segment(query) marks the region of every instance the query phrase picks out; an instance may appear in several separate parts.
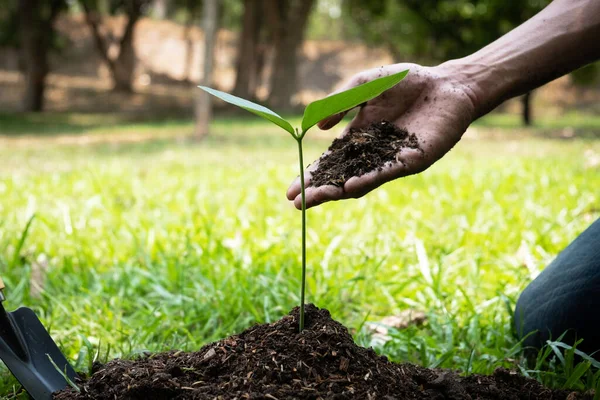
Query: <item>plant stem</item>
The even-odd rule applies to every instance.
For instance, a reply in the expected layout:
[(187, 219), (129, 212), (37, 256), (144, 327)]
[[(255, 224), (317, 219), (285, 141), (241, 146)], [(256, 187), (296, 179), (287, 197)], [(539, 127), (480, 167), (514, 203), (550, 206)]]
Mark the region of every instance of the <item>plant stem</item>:
[(306, 279), (306, 208), (305, 185), (303, 159), (302, 136), (297, 137), (299, 159), (301, 192), (301, 200), (302, 204), (301, 208), (302, 214), (302, 266), (301, 289), (300, 319), (299, 326), (299, 330), (301, 333), (304, 328), (305, 283)]

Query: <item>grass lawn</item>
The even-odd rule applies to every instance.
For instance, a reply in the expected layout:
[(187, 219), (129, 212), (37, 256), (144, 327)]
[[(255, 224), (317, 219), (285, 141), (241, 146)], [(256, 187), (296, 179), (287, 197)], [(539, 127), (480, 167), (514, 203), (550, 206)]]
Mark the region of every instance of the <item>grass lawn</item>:
[[(200, 143), (174, 138), (191, 132), (191, 122), (179, 121), (158, 123), (126, 122), (95, 116), (71, 115), (4, 117), (0, 117), (0, 272), (8, 287), (6, 307), (32, 306), (76, 368), (86, 372), (95, 358), (130, 357), (144, 351), (193, 350), (259, 322), (275, 321), (300, 302), (300, 214), (285, 200), (285, 190), (296, 174), (295, 142), (256, 118), (216, 119), (212, 136)], [(459, 369), (468, 373), (490, 373), (495, 367), (524, 368), (520, 347), (511, 332), (510, 312), (521, 290), (573, 239), (600, 215), (600, 139), (545, 139), (531, 134), (540, 129), (514, 130), (512, 121), (493, 116), (479, 123), (476, 130), (499, 129), (504, 133), (484, 140), (469, 134), (450, 154), (423, 174), (395, 181), (361, 199), (326, 204), (308, 212), (308, 301), (329, 309), (334, 317), (352, 330), (359, 344), (375, 344), (378, 351), (394, 360)], [(373, 342), (364, 324), (409, 309), (426, 312), (427, 322), (393, 333), (391, 342)], [(554, 386), (593, 387), (598, 380), (593, 367), (567, 383), (574, 370), (561, 371), (559, 357), (546, 373), (528, 372)], [(312, 160), (326, 148), (332, 136), (314, 131), (307, 134), (305, 158)], [(0, 371), (0, 394), (11, 395), (18, 386), (5, 369)], [(111, 139), (141, 136), (149, 140), (126, 142)], [(582, 128), (597, 130), (595, 123)]]

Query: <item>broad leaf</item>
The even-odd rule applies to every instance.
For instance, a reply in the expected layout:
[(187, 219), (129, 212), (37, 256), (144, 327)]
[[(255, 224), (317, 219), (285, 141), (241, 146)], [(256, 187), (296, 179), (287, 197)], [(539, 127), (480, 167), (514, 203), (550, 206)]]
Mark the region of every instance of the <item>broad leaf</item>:
[(305, 132), (320, 121), (332, 115), (340, 113), (351, 109), (363, 103), (376, 97), (397, 84), (408, 74), (408, 70), (407, 70), (385, 77), (379, 78), (339, 93), (337, 93), (311, 103), (305, 108), (302, 124), (302, 131)]
[(290, 123), (271, 110), (265, 107), (260, 105), (230, 94), (204, 86), (197, 86), (200, 88), (212, 95), (213, 95), (231, 104), (235, 105), (270, 121), (284, 129), (295, 136), (294, 130)]

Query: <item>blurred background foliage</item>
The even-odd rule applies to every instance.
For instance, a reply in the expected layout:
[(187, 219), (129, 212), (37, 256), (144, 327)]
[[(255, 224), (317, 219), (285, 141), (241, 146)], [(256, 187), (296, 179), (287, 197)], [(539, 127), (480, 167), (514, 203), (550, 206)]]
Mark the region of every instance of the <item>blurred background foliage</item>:
[[(38, 111), (44, 109), (45, 89), (48, 74), (89, 75), (89, 69), (95, 66), (96, 84), (116, 92), (142, 92), (154, 83), (185, 84), (191, 89), (206, 72), (201, 69), (206, 57), (215, 57), (215, 76), (211, 78), (215, 85), (242, 96), (265, 102), (281, 111), (292, 112), (305, 103), (327, 93), (354, 72), (387, 62), (414, 62), (431, 65), (470, 54), (509, 31), (541, 10), (550, 0), (531, 0), (515, 2), (496, 0), (375, 0), (367, 2), (355, 0), (88, 0), (6, 0), (0, 11), (0, 54), (5, 59), (0, 65), (0, 72), (17, 71), (23, 79), (14, 87), (21, 92), (19, 103), (15, 97), (0, 99), (0, 109)], [(214, 2), (218, 8), (216, 48), (212, 54), (201, 54), (205, 41), (202, 23), (203, 6)], [(593, 63), (571, 74), (570, 84), (581, 87), (597, 85), (599, 66)], [(153, 43), (157, 47), (173, 44), (185, 47), (184, 54), (159, 53), (163, 60), (148, 62), (146, 55), (152, 52)], [(532, 123), (532, 96), (522, 97), (521, 113), (525, 124)], [(339, 55), (358, 46), (381, 53), (363, 52), (360, 60), (347, 61)], [(5, 74), (0, 84), (12, 84), (19, 76)], [(175, 74), (169, 66), (183, 64), (183, 73)], [(76, 67), (85, 58), (88, 71)], [(182, 108), (193, 110), (193, 97)], [(155, 31), (154, 38), (145, 37)]]

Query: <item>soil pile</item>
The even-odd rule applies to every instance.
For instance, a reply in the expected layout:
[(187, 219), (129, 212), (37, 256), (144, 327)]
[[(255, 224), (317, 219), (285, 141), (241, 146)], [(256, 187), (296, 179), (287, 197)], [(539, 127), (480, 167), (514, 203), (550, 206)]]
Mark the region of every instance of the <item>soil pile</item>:
[(411, 134), (384, 120), (372, 124), (365, 130), (352, 129), (343, 137), (335, 139), (329, 148), (328, 153), (321, 157), (318, 168), (312, 172), (311, 186), (317, 187), (325, 185), (333, 185), (342, 187), (347, 180), (354, 176), (360, 176), (375, 170), (379, 170), (388, 162), (397, 162), (397, 154), (404, 148), (417, 149), (421, 150), (416, 134)]
[(114, 360), (98, 368), (88, 381), (80, 382), (81, 394), (69, 389), (55, 395), (55, 399), (259, 399), (502, 399), (566, 399), (570, 400), (588, 398), (579, 394), (549, 390), (537, 382), (505, 370), (499, 370), (492, 376), (473, 376), (462, 378), (452, 371), (430, 370), (408, 364), (395, 364), (371, 350), (357, 346), (345, 327), (332, 319), (327, 310), (308, 305), (305, 331), (298, 333), (298, 307), (276, 323), (253, 326), (240, 334), (205, 346), (200, 351), (191, 353), (173, 352), (157, 354), (133, 361)]

